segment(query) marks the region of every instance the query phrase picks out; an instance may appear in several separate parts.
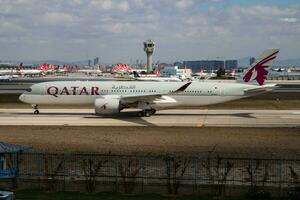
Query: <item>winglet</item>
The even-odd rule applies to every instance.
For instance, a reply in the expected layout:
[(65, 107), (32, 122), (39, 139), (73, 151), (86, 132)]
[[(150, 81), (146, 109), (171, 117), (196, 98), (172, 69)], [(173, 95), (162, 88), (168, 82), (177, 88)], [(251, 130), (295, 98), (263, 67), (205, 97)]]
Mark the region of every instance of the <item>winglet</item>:
[(185, 84), (179, 88), (175, 91), (174, 92), (174, 93), (178, 92), (182, 92), (193, 82), (189, 82)]

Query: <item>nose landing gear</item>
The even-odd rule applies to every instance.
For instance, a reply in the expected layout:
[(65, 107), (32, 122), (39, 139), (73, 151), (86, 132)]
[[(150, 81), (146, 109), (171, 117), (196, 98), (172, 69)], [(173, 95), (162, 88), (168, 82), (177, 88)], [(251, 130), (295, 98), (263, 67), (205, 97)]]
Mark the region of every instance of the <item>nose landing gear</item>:
[(148, 110), (139, 111), (138, 113), (138, 117), (145, 117), (143, 116), (148, 117), (149, 117), (154, 114), (155, 114), (156, 110), (154, 109), (146, 109)]
[(34, 110), (34, 114), (39, 114), (38, 105), (34, 104), (32, 106)]

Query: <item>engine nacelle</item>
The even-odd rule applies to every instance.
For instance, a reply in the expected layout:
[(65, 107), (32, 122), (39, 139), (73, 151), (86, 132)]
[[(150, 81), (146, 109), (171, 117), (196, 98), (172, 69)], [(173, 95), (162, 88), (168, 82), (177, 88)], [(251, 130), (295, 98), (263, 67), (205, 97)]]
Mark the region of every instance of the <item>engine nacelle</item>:
[(121, 109), (120, 108), (120, 101), (119, 99), (111, 98), (99, 98), (94, 101), (95, 108), (95, 113), (100, 115), (111, 114), (115, 114), (119, 113)]

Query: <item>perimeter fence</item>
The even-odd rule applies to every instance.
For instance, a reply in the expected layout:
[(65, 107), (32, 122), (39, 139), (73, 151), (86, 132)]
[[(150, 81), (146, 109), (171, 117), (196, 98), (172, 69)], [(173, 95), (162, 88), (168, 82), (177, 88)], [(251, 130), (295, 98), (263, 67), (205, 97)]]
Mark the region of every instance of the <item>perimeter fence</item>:
[(152, 192), (174, 194), (196, 194), (203, 193), (217, 195), (222, 195), (233, 188), (242, 188), (249, 191), (254, 191), (271, 189), (275, 191), (297, 190), (300, 186), (300, 160), (262, 159), (228, 158), (208, 155), (206, 156), (173, 156), (169, 155), (159, 156), (117, 155), (87, 154), (61, 154), (39, 153), (23, 153), (18, 155), (18, 174), (17, 178), (20, 185), (28, 183), (26, 187), (36, 187), (57, 190), (84, 190), (89, 192), (100, 191), (115, 191), (128, 193)]

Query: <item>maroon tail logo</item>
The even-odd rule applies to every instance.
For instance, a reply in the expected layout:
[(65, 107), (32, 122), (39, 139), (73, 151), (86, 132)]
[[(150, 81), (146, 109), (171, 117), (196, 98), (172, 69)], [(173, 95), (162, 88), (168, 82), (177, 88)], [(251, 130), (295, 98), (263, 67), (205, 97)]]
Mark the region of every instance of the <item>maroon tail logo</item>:
[(245, 82), (249, 82), (250, 81), (252, 77), (254, 72), (256, 72), (257, 75), (256, 76), (254, 79), (258, 82), (259, 85), (263, 85), (263, 84), (267, 77), (268, 73), (268, 72), (265, 68), (269, 66), (264, 66), (264, 64), (276, 58), (276, 54), (280, 51), (277, 51), (263, 59), (252, 67), (253, 68), (250, 68), (243, 78), (243, 79)]

